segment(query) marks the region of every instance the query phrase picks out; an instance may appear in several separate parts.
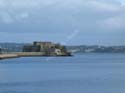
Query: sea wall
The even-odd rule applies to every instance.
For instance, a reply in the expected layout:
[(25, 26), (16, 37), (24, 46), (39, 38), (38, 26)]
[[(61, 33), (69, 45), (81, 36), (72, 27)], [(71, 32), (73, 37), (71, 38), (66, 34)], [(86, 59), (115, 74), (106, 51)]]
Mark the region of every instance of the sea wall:
[(4, 54), (0, 54), (0, 59), (14, 58), (22, 57), (26, 57), (39, 56), (44, 56), (44, 54), (40, 52), (12, 52), (14, 53), (10, 53), (6, 54), (8, 53)]
[(56, 55), (47, 55), (41, 52), (14, 52), (12, 53), (0, 54), (0, 59), (5, 59), (12, 58), (25, 57), (33, 57), (42, 56), (40, 57), (45, 56), (72, 56), (68, 54)]
[(20, 57), (16, 54), (0, 54), (0, 59), (4, 59), (11, 58), (16, 58)]
[(16, 52), (13, 54), (19, 55), (17, 56), (22, 57), (35, 56), (44, 56), (44, 53), (40, 52)]

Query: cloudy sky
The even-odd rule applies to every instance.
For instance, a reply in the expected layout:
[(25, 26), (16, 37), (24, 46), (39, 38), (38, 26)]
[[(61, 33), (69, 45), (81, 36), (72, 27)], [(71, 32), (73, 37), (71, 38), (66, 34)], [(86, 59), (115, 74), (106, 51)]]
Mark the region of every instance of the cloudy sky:
[(79, 45), (83, 44), (92, 45), (98, 44), (99, 45), (125, 45), (125, 0), (0, 0), (0, 42), (22, 42), (43, 41), (51, 41), (58, 42), (66, 44), (75, 44)]

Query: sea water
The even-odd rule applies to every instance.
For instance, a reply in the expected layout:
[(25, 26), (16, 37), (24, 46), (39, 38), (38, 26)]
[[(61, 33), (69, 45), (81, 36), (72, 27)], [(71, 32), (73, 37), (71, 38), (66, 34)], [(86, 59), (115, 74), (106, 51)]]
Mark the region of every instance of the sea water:
[(98, 54), (94, 53), (96, 54), (75, 54), (74, 56), (70, 57), (29, 57), (10, 59), (0, 60), (0, 93), (125, 93), (125, 54)]

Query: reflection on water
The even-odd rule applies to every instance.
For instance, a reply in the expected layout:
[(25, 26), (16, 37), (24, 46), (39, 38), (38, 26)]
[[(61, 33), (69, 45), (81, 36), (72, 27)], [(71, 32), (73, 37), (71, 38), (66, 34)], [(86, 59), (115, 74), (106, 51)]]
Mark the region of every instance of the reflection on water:
[(124, 90), (125, 82), (125, 54), (87, 54), (79, 55), (79, 54), (72, 57), (58, 57), (52, 58), (42, 57), (20, 58), (14, 59), (0, 60), (0, 93), (119, 93), (125, 93), (125, 88)]

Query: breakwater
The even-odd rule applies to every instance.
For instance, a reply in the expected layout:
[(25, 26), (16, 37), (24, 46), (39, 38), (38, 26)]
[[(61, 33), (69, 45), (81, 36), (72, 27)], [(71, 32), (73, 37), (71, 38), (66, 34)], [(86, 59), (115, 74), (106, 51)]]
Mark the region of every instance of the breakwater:
[(0, 54), (0, 59), (4, 59), (11, 58), (16, 58), (20, 57), (16, 54)]
[(4, 59), (13, 58), (26, 57), (35, 57), (42, 56), (40, 57), (45, 56), (72, 56), (70, 54), (66, 54), (58, 55), (47, 55), (41, 52), (14, 52), (12, 53), (8, 53), (0, 54), (0, 59)]
[(6, 54), (8, 53), (2, 54), (0, 54), (0, 59), (4, 59), (13, 58), (26, 57), (31, 57), (35, 56), (33, 57), (38, 56), (44, 56), (44, 54), (40, 52), (13, 52), (15, 53), (10, 53)]

